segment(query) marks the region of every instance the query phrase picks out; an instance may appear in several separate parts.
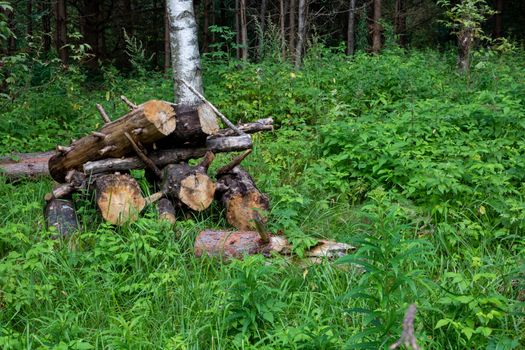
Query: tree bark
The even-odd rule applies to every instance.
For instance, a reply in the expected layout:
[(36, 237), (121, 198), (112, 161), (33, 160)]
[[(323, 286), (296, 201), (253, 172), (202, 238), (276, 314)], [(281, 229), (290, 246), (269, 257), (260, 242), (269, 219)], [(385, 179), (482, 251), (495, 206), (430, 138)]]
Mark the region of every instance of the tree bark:
[(0, 175), (5, 176), (11, 181), (29, 177), (31, 178), (35, 178), (49, 175), (48, 164), (49, 159), (56, 153), (52, 150), (51, 152), (31, 153), (16, 153), (0, 158)]
[(285, 15), (284, 4), (284, 0), (280, 0), (280, 21), (279, 19), (280, 27), (281, 47), (281, 53), (283, 62), (286, 58), (286, 44), (285, 23)]
[(215, 184), (206, 173), (209, 167), (214, 158), (213, 152), (207, 152), (204, 157), (203, 161), (197, 166), (190, 166), (186, 163), (172, 164), (165, 167), (163, 171), (163, 181), (161, 186), (162, 192), (178, 206), (181, 207), (187, 207), (196, 211), (201, 211), (207, 209), (213, 201), (215, 190)]
[(458, 58), (457, 62), (459, 70), (467, 74), (470, 72), (470, 57), (472, 45), (474, 40), (474, 36), (471, 28), (464, 28), (459, 32), (458, 37)]
[(347, 55), (353, 55), (355, 51), (355, 14), (356, 0), (350, 0), (349, 3), (348, 28), (347, 26), (347, 52), (346, 50)]
[(146, 205), (146, 201), (142, 195), (138, 184), (135, 179), (128, 175), (114, 174), (100, 176), (95, 182), (96, 203), (105, 221), (119, 226), (131, 221), (136, 221), (139, 214)]
[[(212, 139), (208, 140), (205, 147), (195, 148), (186, 148), (166, 150), (162, 150), (150, 153), (148, 156), (159, 168), (167, 165), (201, 157), (209, 150), (215, 153), (240, 151), (248, 149), (252, 147), (251, 137), (247, 135), (244, 136), (228, 137)], [(110, 171), (120, 171), (145, 168), (145, 164), (137, 157), (129, 157), (125, 158), (110, 158), (102, 160), (88, 162), (83, 165), (83, 169), (86, 174), (93, 174), (102, 173)]]
[[(297, 5), (296, 0), (290, 0), (289, 3), (289, 38), (288, 49), (291, 54), (292, 57), (294, 57), (295, 51), (296, 35), (296, 15)], [(284, 28), (283, 31), (284, 33)]]
[(298, 15), (298, 39), (295, 54), (295, 68), (299, 68), (302, 62), (302, 57), (303, 49), (306, 33), (306, 0), (299, 0)]
[(68, 61), (68, 52), (66, 47), (67, 43), (67, 17), (66, 0), (57, 0), (55, 4), (56, 31), (55, 40), (56, 49), (59, 55), (59, 57), (63, 65), (67, 65)]
[(166, 221), (170, 223), (171, 225), (175, 225), (176, 221), (175, 209), (172, 203), (169, 199), (165, 198), (161, 198), (157, 204), (157, 210), (160, 222), (161, 221)]
[(63, 148), (49, 160), (49, 170), (52, 177), (59, 182), (63, 182), (68, 170), (81, 168), (83, 164), (89, 161), (110, 157), (121, 157), (131, 152), (133, 147), (125, 133), (132, 135), (137, 143), (150, 144), (172, 133), (176, 127), (176, 118), (172, 105), (162, 101), (153, 100), (140, 105), (124, 116), (103, 126), (97, 134), (86, 136), (72, 143), (70, 147)]
[(247, 61), (249, 56), (248, 51), (249, 47), (247, 35), (247, 28), (246, 7), (246, 0), (240, 0), (240, 14), (241, 36), (241, 41), (242, 49), (241, 47), (242, 60)]
[(381, 0), (374, 0), (373, 24), (372, 29), (372, 52), (376, 54), (380, 52), (381, 48), (381, 26), (380, 22), (381, 18), (381, 6), (382, 8)]
[(236, 42), (236, 59), (239, 60), (241, 59), (241, 37), (242, 35), (240, 27), (240, 0), (235, 0), (235, 22)]
[(53, 199), (47, 203), (44, 211), (44, 215), (47, 229), (54, 227), (58, 232), (60, 236), (65, 237), (71, 236), (74, 232), (78, 230), (79, 226), (74, 205), (71, 200), (63, 199)]
[(192, 0), (168, 0), (168, 8), (170, 28), (170, 40), (173, 71), (174, 85), (175, 103), (197, 108), (201, 103), (200, 99), (183, 84), (182, 85), (181, 80), (185, 80), (198, 91), (203, 94), (202, 74), (198, 42), (197, 26), (194, 15), (193, 4)]
[(252, 177), (243, 169), (239, 166), (235, 166), (234, 168), (225, 172), (218, 171), (217, 176), (217, 189), (216, 196), (226, 210), (226, 216), (228, 223), (240, 230), (254, 230), (256, 220), (264, 222), (267, 220), (267, 212), (269, 209), (269, 200), (267, 196), (259, 191)]

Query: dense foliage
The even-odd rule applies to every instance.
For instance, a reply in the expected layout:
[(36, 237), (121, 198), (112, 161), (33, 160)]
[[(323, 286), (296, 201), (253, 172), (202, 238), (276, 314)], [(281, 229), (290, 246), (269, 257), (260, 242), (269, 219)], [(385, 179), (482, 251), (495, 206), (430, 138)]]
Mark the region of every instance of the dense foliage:
[[(65, 241), (53, 240), (42, 224), (42, 196), (52, 186), (49, 180), (11, 184), (0, 178), (0, 342), (1, 349), (186, 348), (303, 349), (388, 348), (401, 334), (403, 314), (410, 303), (417, 303), (418, 314), (415, 325), (418, 342), (424, 349), (518, 349), (525, 346), (525, 242), (523, 234), (525, 227), (525, 72), (522, 53), (500, 55), (490, 51), (478, 53), (470, 76), (457, 75), (453, 53), (387, 51), (379, 57), (360, 54), (350, 58), (316, 45), (310, 50), (300, 72), (277, 60), (254, 64), (236, 62), (205, 62), (206, 96), (232, 119), (245, 121), (272, 116), (279, 127), (275, 133), (255, 136), (256, 149), (245, 164), (272, 202), (271, 228), (283, 230), (293, 243), (298, 256), (318, 238), (327, 237), (354, 244), (358, 250), (334, 263), (309, 266), (277, 257), (269, 261), (257, 256), (223, 265), (215, 260), (194, 258), (192, 248), (195, 236), (204, 228), (226, 226), (218, 206), (204, 214), (178, 221), (175, 230), (156, 221), (151, 207), (140, 221), (120, 229), (102, 223), (89, 199), (79, 195), (77, 205), (85, 230)], [(122, 92), (134, 101), (172, 97), (171, 81), (153, 72), (132, 80), (108, 66), (99, 82), (91, 80), (74, 67), (64, 74), (51, 64), (19, 73), (24, 82), (11, 101), (2, 103), (0, 152), (46, 150), (92, 130), (100, 121), (93, 104), (101, 100), (112, 117), (125, 111), (118, 98)], [(142, 181), (142, 172), (133, 174)]]

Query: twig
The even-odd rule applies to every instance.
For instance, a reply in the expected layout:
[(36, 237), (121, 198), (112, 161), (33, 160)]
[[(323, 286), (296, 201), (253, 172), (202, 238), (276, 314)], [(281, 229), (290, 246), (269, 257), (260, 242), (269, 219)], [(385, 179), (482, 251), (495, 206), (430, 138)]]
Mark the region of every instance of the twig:
[(96, 104), (96, 107), (102, 118), (106, 124), (109, 123), (111, 123), (111, 120), (104, 109), (102, 105), (98, 104)]
[(403, 330), (401, 335), (398, 341), (390, 346), (389, 349), (393, 350), (398, 348), (402, 345), (404, 345), (408, 348), (415, 350), (419, 350), (420, 348), (417, 343), (417, 340), (415, 336), (414, 325), (415, 318), (417, 309), (415, 304), (411, 304), (408, 309), (405, 315), (403, 323)]
[(185, 80), (181, 79), (179, 80), (185, 85), (198, 97), (214, 111), (228, 127), (235, 131), (238, 135), (244, 135), (245, 133), (238, 128), (230, 121), (212, 104), (201, 94), (187, 82)]
[(220, 175), (225, 174), (229, 172), (234, 168), (240, 164), (252, 151), (252, 149), (248, 149), (242, 154), (233, 159), (231, 162), (217, 170), (217, 175)]
[(213, 152), (209, 151), (207, 151), (198, 167), (200, 167), (204, 168), (207, 171), (209, 167), (215, 158), (215, 156)]
[(160, 170), (151, 159), (147, 157), (145, 153), (144, 153), (133, 139), (129, 134), (129, 133), (125, 132), (124, 134), (125, 136), (129, 141), (135, 151), (140, 159), (153, 171), (158, 178), (162, 178), (162, 173)]
[(137, 107), (137, 105), (132, 102), (126, 97), (123, 95), (120, 96), (121, 100), (132, 110), (136, 109)]
[(164, 195), (164, 192), (157, 192), (145, 198), (145, 201), (146, 205), (152, 204), (156, 202), (161, 199)]

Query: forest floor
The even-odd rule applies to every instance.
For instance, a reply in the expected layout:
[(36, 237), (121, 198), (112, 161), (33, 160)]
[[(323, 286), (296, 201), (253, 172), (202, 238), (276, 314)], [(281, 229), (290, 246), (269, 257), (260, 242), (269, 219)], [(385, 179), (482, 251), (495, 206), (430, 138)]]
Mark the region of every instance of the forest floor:
[[(453, 54), (391, 51), (376, 57), (360, 54), (351, 59), (321, 48), (311, 51), (302, 70), (296, 72), (290, 65), (268, 61), (260, 64), (206, 63), (204, 70), (206, 97), (235, 122), (274, 117), (277, 131), (254, 136), (255, 150), (243, 163), (271, 200), (270, 230), (282, 229), (294, 244), (297, 257), (320, 237), (334, 239), (358, 246), (356, 253), (335, 261), (310, 266), (275, 257), (269, 260), (256, 256), (225, 264), (216, 260), (193, 257), (195, 235), (207, 228), (228, 228), (219, 207), (214, 205), (206, 212), (179, 220), (174, 228), (157, 221), (152, 207), (137, 222), (118, 228), (103, 223), (89, 198), (78, 196), (77, 207), (83, 230), (66, 241), (51, 240), (43, 219), (43, 197), (53, 184), (47, 179), (10, 183), (0, 178), (0, 349), (299, 349), (386, 348), (401, 335), (403, 316), (410, 303), (418, 306), (414, 332), (422, 349), (517, 349), (525, 347), (525, 70), (523, 53), (501, 56), (490, 52), (478, 53), (470, 76), (456, 74)], [(75, 67), (65, 74), (44, 66), (32, 69), (28, 84), (18, 86), (12, 103), (1, 99), (0, 153), (44, 151), (91, 131), (101, 122), (94, 105), (101, 102), (112, 117), (121, 116), (125, 108), (118, 100), (121, 93), (137, 103), (154, 98), (172, 100), (171, 80), (150, 72), (132, 80), (107, 67), (100, 78), (87, 77)], [(147, 192), (148, 188), (142, 171), (132, 172)], [(220, 155), (215, 168), (232, 156)]]

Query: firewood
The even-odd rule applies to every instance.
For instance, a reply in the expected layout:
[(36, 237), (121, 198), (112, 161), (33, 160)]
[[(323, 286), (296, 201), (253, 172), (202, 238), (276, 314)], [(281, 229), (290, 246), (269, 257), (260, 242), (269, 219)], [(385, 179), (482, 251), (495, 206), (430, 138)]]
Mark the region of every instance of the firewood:
[(162, 190), (177, 206), (184, 207), (188, 207), (193, 210), (200, 211), (207, 209), (213, 201), (215, 190), (215, 184), (210, 178), (207, 173), (208, 168), (213, 160), (214, 156), (212, 152), (207, 152), (204, 157), (201, 163), (196, 166), (191, 166), (186, 163), (170, 164), (163, 169), (163, 180), (161, 186)]
[(158, 201), (157, 206), (157, 211), (159, 216), (159, 220), (164, 221), (166, 221), (173, 225), (176, 223), (175, 209), (172, 203), (169, 199), (165, 198), (163, 198)]
[(47, 228), (55, 227), (59, 234), (64, 237), (70, 236), (73, 233), (79, 229), (79, 226), (74, 205), (71, 200), (63, 199), (51, 199), (46, 205), (44, 214)]
[[(245, 133), (249, 133), (250, 134), (258, 132), (267, 131), (273, 131), (273, 118), (264, 118), (266, 119), (261, 119), (254, 121), (256, 122), (237, 124), (237, 128)], [(238, 134), (232, 129), (226, 128), (227, 129), (222, 129), (216, 134), (211, 137), (214, 137), (234, 136)]]
[[(244, 150), (248, 149), (252, 147), (252, 141), (250, 135), (216, 138), (207, 140), (205, 147), (198, 147), (194, 148), (190, 147), (153, 151), (148, 154), (148, 158), (152, 160), (156, 166), (162, 168), (169, 164), (177, 163), (202, 157), (208, 150), (217, 153), (230, 152)], [(125, 158), (111, 158), (88, 162), (83, 165), (83, 171), (87, 174), (95, 174), (113, 171), (120, 171), (145, 168), (145, 163), (138, 157), (129, 157)]]
[(96, 196), (96, 201), (101, 214), (106, 221), (112, 224), (119, 225), (123, 225), (124, 223), (137, 220), (139, 214), (146, 205), (146, 200), (142, 195), (138, 183), (130, 175), (112, 174), (100, 176), (94, 183)]
[[(51, 157), (49, 161), (49, 170), (52, 177), (59, 182), (63, 182), (68, 171), (72, 169), (79, 169), (85, 162), (103, 158), (124, 156), (133, 150), (131, 143), (125, 136), (126, 132), (130, 133), (138, 128), (143, 130), (135, 136), (137, 141), (143, 144), (150, 144), (172, 133), (176, 127), (176, 120), (175, 113), (171, 105), (163, 101), (151, 100), (139, 106), (124, 116), (110, 123), (106, 124), (98, 131), (100, 135), (91, 134), (72, 143), (69, 147), (59, 149), (59, 153)], [(107, 135), (103, 138), (99, 137), (101, 134)]]
[(217, 184), (216, 197), (224, 207), (226, 211), (226, 216), (228, 223), (240, 230), (252, 230), (256, 229), (255, 220), (260, 220), (264, 223), (267, 218), (267, 212), (269, 209), (269, 200), (267, 195), (260, 192), (251, 176), (241, 167), (237, 165), (233, 167), (229, 166), (225, 167), (217, 173)]
[[(273, 253), (281, 255), (288, 256), (292, 254), (292, 246), (284, 236), (278, 235), (268, 234), (268, 241), (266, 244), (258, 231), (227, 231), (205, 230), (197, 236), (194, 247), (195, 255), (199, 257), (205, 255), (216, 257), (220, 257), (226, 260), (233, 259), (238, 259), (247, 255), (262, 254), (270, 257)], [(326, 259), (334, 259), (346, 255), (356, 248), (346, 243), (324, 240), (319, 240), (315, 246), (305, 251), (304, 258), (311, 263), (319, 263)]]

